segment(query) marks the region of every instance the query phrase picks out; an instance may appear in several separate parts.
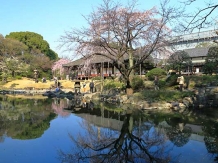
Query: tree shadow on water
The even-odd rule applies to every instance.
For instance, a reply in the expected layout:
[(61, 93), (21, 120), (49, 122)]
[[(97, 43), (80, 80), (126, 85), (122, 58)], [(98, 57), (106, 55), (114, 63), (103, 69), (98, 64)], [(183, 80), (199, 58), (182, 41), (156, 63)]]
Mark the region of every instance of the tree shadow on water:
[(66, 153), (60, 150), (59, 153), (59, 158), (63, 163), (70, 162), (84, 162), (107, 163), (132, 163), (137, 162), (149, 163), (154, 162), (163, 163), (172, 162), (169, 153), (169, 148), (166, 153), (166, 144), (167, 139), (163, 131), (156, 128), (154, 128), (154, 124), (146, 122), (146, 123), (141, 121), (133, 117), (131, 113), (130, 114), (126, 114), (120, 131), (117, 131), (104, 128), (97, 127), (84, 121), (81, 124), (85, 130), (85, 134), (79, 134), (79, 132), (77, 137), (70, 135), (70, 137), (74, 143), (75, 147), (70, 153)]

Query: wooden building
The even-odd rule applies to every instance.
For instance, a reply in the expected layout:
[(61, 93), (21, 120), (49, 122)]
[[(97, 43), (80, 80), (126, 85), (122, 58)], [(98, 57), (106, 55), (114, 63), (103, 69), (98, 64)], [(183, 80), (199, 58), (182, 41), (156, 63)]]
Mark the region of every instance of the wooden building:
[(184, 51), (188, 53), (191, 59), (192, 63), (192, 70), (196, 73), (202, 73), (203, 71), (203, 66), (204, 66), (207, 55), (209, 48), (210, 47), (203, 47), (201, 48), (196, 48), (188, 49), (184, 49)]
[[(67, 74), (69, 75), (71, 79), (86, 79), (102, 75), (104, 77), (114, 76), (119, 74), (119, 71), (114, 67), (112, 63), (108, 58), (99, 55), (97, 56), (98, 55), (94, 56), (92, 60), (88, 61), (91, 63), (87, 63), (87, 60), (83, 58), (81, 58), (67, 64), (62, 65), (66, 73)], [(87, 69), (86, 67), (87, 64)]]
[[(113, 65), (112, 61), (105, 57), (100, 55), (96, 55), (91, 59), (93, 60), (87, 61), (86, 59), (82, 58), (76, 60), (67, 64), (62, 65), (66, 73), (67, 74), (68, 74), (70, 79), (87, 79), (98, 76), (100, 77), (102, 76), (105, 78), (112, 76), (110, 77), (120, 76), (120, 73), (118, 69)], [(152, 57), (148, 57), (150, 58), (143, 62), (145, 63), (137, 69), (136, 68), (137, 74), (144, 74), (146, 70), (144, 69), (149, 69), (153, 68), (154, 62), (154, 61)], [(127, 61), (128, 61), (128, 59), (124, 59)], [(91, 63), (86, 63), (89, 62)], [(87, 69), (86, 67), (87, 64)]]

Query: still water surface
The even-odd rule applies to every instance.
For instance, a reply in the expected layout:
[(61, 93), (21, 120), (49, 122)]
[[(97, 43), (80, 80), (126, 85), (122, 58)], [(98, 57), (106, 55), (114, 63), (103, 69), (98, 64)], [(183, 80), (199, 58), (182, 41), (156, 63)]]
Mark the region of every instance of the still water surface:
[[(155, 162), (207, 163), (217, 162), (218, 154), (218, 127), (217, 118), (210, 115), (213, 118), (208, 118), (205, 113), (193, 111), (184, 115), (176, 114), (165, 114), (156, 112), (122, 111), (119, 106), (112, 106), (99, 103), (90, 104), (85, 108), (75, 108), (73, 102), (65, 99), (24, 99), (5, 96), (0, 96), (0, 163), (40, 163), (79, 162), (148, 162), (157, 161)], [(70, 107), (73, 111), (68, 110)]]

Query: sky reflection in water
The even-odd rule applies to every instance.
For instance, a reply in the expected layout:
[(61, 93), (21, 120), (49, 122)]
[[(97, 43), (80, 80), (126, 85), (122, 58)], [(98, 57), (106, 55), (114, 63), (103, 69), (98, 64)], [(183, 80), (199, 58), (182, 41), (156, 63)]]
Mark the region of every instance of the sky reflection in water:
[[(78, 142), (86, 143), (90, 143), (89, 140), (95, 141), (94, 146), (100, 145), (111, 142), (118, 139), (123, 134), (124, 140), (120, 139), (119, 144), (121, 140), (127, 144), (141, 136), (148, 136), (148, 130), (150, 135), (159, 134), (164, 137), (159, 141), (166, 142), (163, 144), (159, 143), (159, 146), (164, 148), (167, 153), (159, 153), (160, 155), (168, 157), (169, 155), (170, 162), (185, 162), (212, 163), (217, 155), (217, 138), (214, 134), (213, 143), (206, 146), (204, 141), (203, 131), (196, 133), (194, 129), (202, 130), (201, 125), (199, 128), (199, 122), (193, 122), (190, 128), (189, 122), (181, 119), (173, 124), (170, 124), (172, 120), (162, 123), (165, 118), (155, 117), (153, 115), (145, 117), (138, 113), (137, 114), (133, 113), (128, 114), (112, 112), (107, 110), (98, 109), (94, 108), (94, 111), (85, 109), (86, 113), (76, 112), (78, 113), (71, 113), (63, 111), (62, 109), (67, 107), (62, 103), (59, 103), (53, 101), (48, 105), (48, 102), (43, 100), (41, 107), (46, 105), (47, 112), (59, 113), (50, 121), (49, 127), (39, 137), (27, 139), (19, 139), (15, 132), (6, 133), (11, 129), (4, 128), (4, 126), (1, 127), (0, 158), (1, 158), (0, 163), (36, 163), (40, 162), (45, 163), (50, 162), (55, 163), (61, 162), (66, 154), (75, 154), (79, 151), (77, 147), (81, 147), (85, 144), (77, 144)], [(115, 143), (98, 153), (108, 153), (109, 151), (116, 150), (117, 144)], [(8, 109), (1, 107), (0, 111), (1, 115), (1, 120), (4, 125), (3, 111)], [(34, 107), (31, 107), (31, 113), (39, 114), (43, 111), (38, 111), (34, 110)], [(135, 151), (142, 152), (137, 146), (136, 144), (132, 144)], [(157, 150), (156, 146), (149, 149), (151, 153)], [(177, 126), (183, 122), (183, 131)], [(15, 122), (22, 123), (20, 116)], [(215, 154), (208, 153), (207, 148), (211, 148), (210, 150)], [(121, 134), (115, 129), (118, 128), (122, 130)], [(125, 145), (122, 144), (121, 149), (125, 150)], [(15, 102), (15, 106), (20, 105), (20, 102)], [(71, 140), (70, 135), (76, 141), (74, 142)], [(91, 158), (94, 160), (100, 159), (95, 157)], [(27, 118), (27, 113), (23, 113), (25, 118), (25, 115)], [(132, 140), (131, 136), (137, 136)], [(14, 109), (20, 110), (19, 106)], [(138, 159), (134, 159), (134, 161), (141, 161)], [(212, 137), (208, 133), (204, 133), (209, 136)], [(143, 144), (145, 148), (148, 144)], [(88, 122), (96, 123), (93, 125)], [(58, 152), (61, 150), (63, 155)], [(90, 151), (90, 148), (84, 152)], [(32, 117), (33, 120), (38, 118)], [(7, 112), (11, 112), (10, 108)], [(112, 126), (109, 130), (108, 126)], [(24, 135), (25, 131), (21, 131)], [(126, 151), (130, 154), (130, 150)], [(117, 154), (113, 154), (110, 156), (114, 156)], [(153, 120), (158, 122), (153, 123)], [(37, 105), (41, 104), (39, 101)], [(133, 126), (131, 128), (131, 121)], [(121, 152), (120, 155), (125, 154)], [(100, 117), (99, 114), (104, 116)]]

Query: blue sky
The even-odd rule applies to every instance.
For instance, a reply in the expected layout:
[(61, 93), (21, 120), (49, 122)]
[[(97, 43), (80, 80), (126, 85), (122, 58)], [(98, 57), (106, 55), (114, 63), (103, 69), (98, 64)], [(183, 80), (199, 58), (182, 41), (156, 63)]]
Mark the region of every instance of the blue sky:
[[(57, 49), (58, 44), (58, 40), (61, 35), (64, 35), (64, 31), (70, 31), (70, 29), (75, 27), (78, 28), (85, 26), (85, 20), (82, 15), (87, 15), (97, 6), (102, 3), (102, 0), (34, 0), (1, 0), (0, 11), (0, 22), (1, 20), (0, 29), (0, 34), (5, 36), (11, 32), (29, 31), (37, 33), (43, 36), (44, 40), (46, 40), (49, 44), (51, 49), (58, 53), (59, 57), (63, 57), (68, 56), (70, 57), (70, 53), (68, 54), (61, 53), (61, 50)], [(159, 0), (139, 0), (138, 3), (141, 8), (145, 9), (149, 9), (160, 4)], [(119, 0), (122, 2), (127, 2), (127, 0)], [(175, 0), (172, 1), (176, 3)]]

